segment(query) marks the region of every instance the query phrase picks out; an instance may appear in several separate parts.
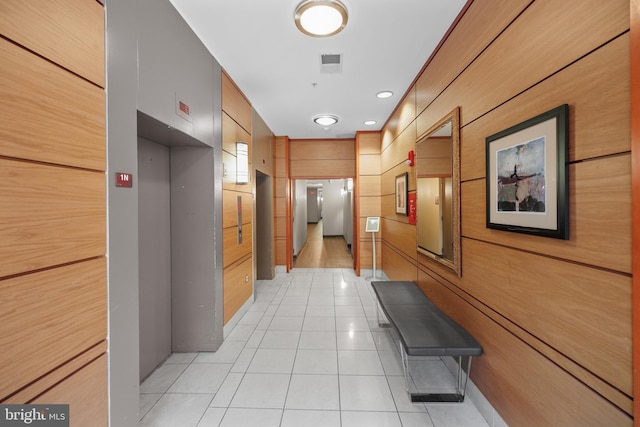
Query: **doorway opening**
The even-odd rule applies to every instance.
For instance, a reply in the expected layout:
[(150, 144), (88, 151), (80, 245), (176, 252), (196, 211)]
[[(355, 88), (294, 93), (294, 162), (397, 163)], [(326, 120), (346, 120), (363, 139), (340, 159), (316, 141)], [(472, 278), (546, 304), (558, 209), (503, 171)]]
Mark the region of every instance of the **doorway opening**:
[(352, 252), (353, 238), (353, 179), (348, 177), (343, 179), (301, 180), (294, 180), (292, 217), (293, 225), (293, 268), (354, 268), (354, 261)]

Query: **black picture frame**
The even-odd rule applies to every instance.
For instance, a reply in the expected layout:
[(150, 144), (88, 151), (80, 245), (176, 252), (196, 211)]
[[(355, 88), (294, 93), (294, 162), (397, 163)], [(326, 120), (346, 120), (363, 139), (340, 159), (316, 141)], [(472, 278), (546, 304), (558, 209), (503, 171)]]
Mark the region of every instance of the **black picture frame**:
[(564, 104), (486, 138), (486, 228), (568, 240), (569, 236), (568, 156), (569, 140), (569, 106)]
[(406, 172), (395, 177), (395, 213), (407, 216), (408, 214), (408, 173)]

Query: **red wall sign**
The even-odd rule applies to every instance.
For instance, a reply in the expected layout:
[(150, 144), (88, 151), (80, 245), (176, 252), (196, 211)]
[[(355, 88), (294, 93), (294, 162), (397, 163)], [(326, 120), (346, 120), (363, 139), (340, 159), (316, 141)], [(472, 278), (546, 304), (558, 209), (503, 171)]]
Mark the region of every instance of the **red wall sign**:
[(408, 218), (409, 224), (415, 225), (416, 223), (416, 194), (417, 193), (413, 192), (408, 194)]
[(116, 175), (116, 181), (115, 183), (116, 187), (122, 187), (131, 188), (133, 184), (133, 179), (132, 174), (126, 173), (117, 172)]

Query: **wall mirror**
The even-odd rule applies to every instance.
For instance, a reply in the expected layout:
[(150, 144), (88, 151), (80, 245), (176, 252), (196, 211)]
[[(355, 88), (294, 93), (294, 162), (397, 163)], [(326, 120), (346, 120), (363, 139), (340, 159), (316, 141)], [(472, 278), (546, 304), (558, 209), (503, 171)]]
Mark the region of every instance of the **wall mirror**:
[(461, 273), (460, 246), (460, 178), (459, 129), (459, 108), (457, 108), (432, 126), (425, 134), (418, 139), (416, 150), (416, 174), (417, 188), (416, 203), (417, 249), (421, 253), (454, 270), (459, 277)]

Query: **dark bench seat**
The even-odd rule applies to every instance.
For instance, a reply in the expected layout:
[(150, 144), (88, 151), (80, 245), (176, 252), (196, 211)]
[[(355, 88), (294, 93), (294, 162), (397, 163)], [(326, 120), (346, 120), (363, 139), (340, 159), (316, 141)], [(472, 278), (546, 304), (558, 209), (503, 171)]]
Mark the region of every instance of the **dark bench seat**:
[(410, 393), (411, 401), (416, 402), (463, 402), (472, 356), (482, 355), (482, 347), (469, 333), (435, 306), (413, 282), (403, 281), (373, 281), (371, 283), (378, 300), (378, 306), (396, 332), (399, 338), (408, 391), (410, 382), (409, 375), (409, 356), (415, 357), (434, 356), (450, 356), (457, 359), (458, 367), (458, 384), (456, 393)]

